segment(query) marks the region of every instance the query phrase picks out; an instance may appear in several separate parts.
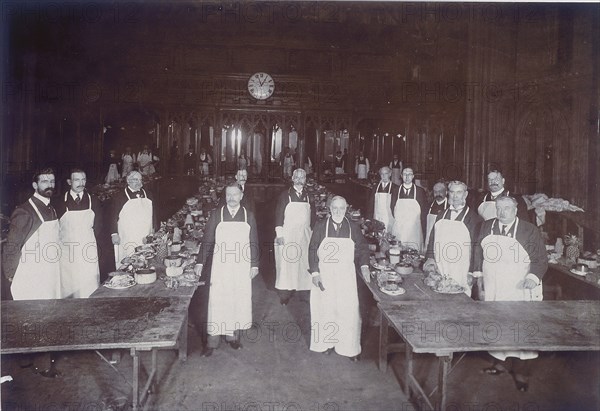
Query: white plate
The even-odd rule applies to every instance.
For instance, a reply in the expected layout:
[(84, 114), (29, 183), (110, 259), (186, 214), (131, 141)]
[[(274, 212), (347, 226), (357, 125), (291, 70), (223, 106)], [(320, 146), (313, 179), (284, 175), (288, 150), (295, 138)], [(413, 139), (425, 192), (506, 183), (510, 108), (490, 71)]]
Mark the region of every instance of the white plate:
[(589, 273), (587, 272), (582, 272), (574, 269), (570, 269), (570, 272), (579, 276), (585, 276)]
[(128, 275), (129, 279), (128, 277), (129, 282), (125, 285), (121, 286), (117, 286), (111, 285), (110, 281), (115, 278), (116, 277), (112, 277), (112, 279), (108, 282), (105, 283), (104, 286), (110, 289), (117, 289), (115, 290), (126, 289), (132, 287), (137, 284), (132, 276)]
[(406, 291), (404, 288), (400, 287), (395, 291), (389, 291), (382, 287), (382, 288), (379, 289), (384, 293), (388, 295), (395, 296), (401, 295), (405, 293)]

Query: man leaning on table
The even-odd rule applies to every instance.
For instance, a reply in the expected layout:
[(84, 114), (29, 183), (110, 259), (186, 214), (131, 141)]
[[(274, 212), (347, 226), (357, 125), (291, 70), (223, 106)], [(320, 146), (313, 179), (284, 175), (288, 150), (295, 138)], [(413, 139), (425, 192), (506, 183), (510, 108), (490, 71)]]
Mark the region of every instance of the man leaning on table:
[(465, 289), (465, 294), (471, 297), (472, 279), (472, 274), (474, 266), (474, 257), (473, 246), (478, 234), (477, 230), (483, 220), (476, 212), (466, 205), (466, 199), (468, 195), (467, 185), (460, 181), (451, 181), (448, 186), (448, 198), (450, 207), (438, 214), (430, 236), (426, 254), (427, 259), (423, 268), (426, 272), (437, 268), (438, 272), (453, 279), (457, 283)]
[[(59, 223), (56, 211), (50, 203), (50, 199), (55, 191), (55, 174), (52, 168), (46, 168), (36, 172), (33, 177), (32, 186), (35, 192), (27, 201), (16, 208), (11, 216), (9, 233), (3, 251), (2, 267), (5, 276), (11, 284), (10, 291), (14, 300), (30, 300), (57, 299), (61, 298), (60, 257)], [(43, 376), (52, 378), (60, 374), (54, 369), (54, 361), (49, 353), (39, 353), (32, 357), (24, 356), (21, 364), (21, 368), (32, 367), (33, 372)]]
[[(538, 227), (517, 217), (518, 202), (513, 197), (505, 196), (496, 199), (496, 209), (497, 217), (484, 222), (481, 226), (475, 250), (475, 267), (474, 276), (483, 278), (483, 282), (479, 281), (480, 295), (484, 294), (484, 301), (542, 301), (542, 280), (547, 268), (547, 261), (545, 245)], [(537, 352), (527, 351), (503, 351), (501, 352), (489, 352), (495, 359), (493, 365), (483, 370), (486, 374), (497, 375), (510, 370), (518, 391), (528, 391), (529, 362), (523, 360), (537, 358)]]
[(213, 211), (207, 223), (195, 270), (199, 275), (210, 254), (212, 255), (207, 321), (208, 342), (202, 354), (208, 358), (218, 346), (223, 335), (232, 348), (236, 350), (241, 349), (240, 331), (252, 327), (252, 280), (258, 274), (259, 250), (256, 221), (253, 213), (240, 205), (243, 195), (238, 183), (232, 183), (225, 189), (226, 204)]
[(359, 263), (361, 274), (366, 281), (370, 282), (369, 251), (359, 225), (346, 219), (347, 202), (342, 196), (334, 196), (330, 204), (331, 217), (317, 222), (312, 235), (309, 248), (309, 265), (313, 283), (310, 294), (311, 332), (310, 351), (328, 354), (334, 350), (340, 355), (348, 357), (353, 361), (357, 361), (361, 352), (360, 336), (361, 330), (355, 261)]

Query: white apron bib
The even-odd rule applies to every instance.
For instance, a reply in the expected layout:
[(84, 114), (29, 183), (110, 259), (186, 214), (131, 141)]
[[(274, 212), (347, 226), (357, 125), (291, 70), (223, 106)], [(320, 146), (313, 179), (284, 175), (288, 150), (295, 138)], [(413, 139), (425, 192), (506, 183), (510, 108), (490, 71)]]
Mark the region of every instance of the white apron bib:
[(119, 180), (120, 177), (118, 173), (118, 169), (116, 164), (110, 164), (109, 166), (109, 170), (105, 179), (105, 184), (110, 184), (114, 182)]
[(118, 227), (118, 232), (120, 239), (120, 243), (116, 249), (115, 261), (118, 269), (122, 260), (135, 252), (135, 248), (143, 244), (143, 238), (151, 234), (153, 230), (152, 219), (152, 201), (148, 198), (144, 189), (145, 198), (131, 198), (125, 187), (125, 193), (129, 200), (124, 205), (119, 214)]
[(279, 245), (275, 244), (274, 249), (276, 268), (276, 281), (275, 288), (282, 290), (310, 290), (312, 281), (308, 271), (309, 266), (308, 261), (308, 250), (312, 231), (310, 227), (311, 217), (310, 203), (306, 202), (292, 202), (290, 197), (289, 203), (286, 206), (284, 214), (283, 233), (284, 245)]
[(217, 225), (215, 235), (215, 250), (212, 264), (208, 308), (208, 334), (212, 336), (221, 335), (233, 336), (235, 330), (249, 329), (252, 324), (252, 289), (250, 273), (251, 267), (249, 242), (250, 226), (247, 222), (246, 208), (240, 207), (239, 212), (244, 212), (244, 222), (231, 221), (223, 222), (223, 211), (225, 207), (221, 207), (221, 222)]
[[(484, 251), (483, 274), (483, 281), (485, 292), (485, 301), (542, 301), (542, 283), (533, 289), (524, 289), (520, 286), (529, 272), (530, 262), (529, 255), (517, 240), (508, 236), (493, 234), (494, 223), (489, 235), (483, 239), (481, 245)], [(537, 358), (538, 353), (533, 351), (495, 351), (489, 353), (496, 358), (503, 361), (508, 357), (515, 357), (523, 360)], [(517, 233), (518, 218), (515, 223), (513, 232)]]
[(209, 160), (208, 155), (204, 154), (200, 154), (199, 157), (200, 162), (199, 169), (201, 175), (208, 175), (209, 173)]
[(465, 294), (471, 297), (471, 286), (469, 286), (467, 278), (470, 266), (471, 256), (471, 244), (472, 242), (469, 231), (464, 223), (464, 219), (468, 211), (468, 207), (466, 207), (462, 220), (449, 220), (445, 218), (450, 209), (446, 210), (442, 219), (437, 222), (434, 227), (435, 233), (434, 255), (438, 268), (442, 274), (451, 278), (466, 289)]
[(391, 202), (391, 193), (392, 183), (389, 181), (388, 186), (387, 193), (377, 192), (382, 182), (380, 182), (377, 187), (374, 200), (374, 213), (373, 218), (380, 221), (384, 223), (387, 232), (391, 232), (394, 225), (394, 220), (390, 206)]
[(21, 257), (11, 285), (11, 293), (14, 300), (53, 299), (61, 299), (60, 266), (59, 227), (59, 220), (45, 221), (35, 203), (30, 198), (29, 201), (42, 223), (21, 248)]
[[(60, 221), (61, 258), (60, 262), (61, 274), (62, 298), (87, 298), (99, 287), (99, 271), (97, 246), (93, 228), (95, 214), (91, 207), (91, 197), (88, 192), (89, 208), (85, 210), (72, 211), (67, 208)], [(65, 193), (65, 203), (69, 193)]]
[(337, 353), (344, 356), (352, 357), (360, 354), (361, 350), (360, 340), (361, 326), (356, 278), (356, 270), (354, 262), (354, 243), (351, 237), (351, 231), (349, 238), (340, 238), (328, 237), (329, 218), (326, 224), (326, 230), (325, 237), (318, 248), (319, 266), (321, 279), (325, 292), (312, 284), (310, 296), (311, 326), (311, 336), (310, 351), (323, 352), (330, 348), (334, 348)]
[[(487, 200), (489, 192), (484, 198), (484, 201), (479, 205), (478, 210), (479, 215), (486, 221), (497, 217), (496, 207), (496, 203), (494, 199)], [(507, 196), (511, 194), (508, 190), (506, 193)]]
[(391, 178), (393, 183), (399, 186), (402, 185), (402, 169), (400, 168), (392, 168), (392, 174)]
[(124, 154), (122, 158), (122, 177), (126, 177), (129, 172), (133, 170), (133, 166), (134, 162), (133, 157), (132, 155)]
[[(421, 209), (419, 204), (416, 200), (416, 186), (414, 192), (413, 199), (402, 199), (398, 198), (394, 210), (394, 216), (395, 220), (392, 233), (403, 245), (416, 249), (420, 252), (422, 251), (423, 237), (421, 223)], [(400, 188), (398, 196), (400, 195)]]
[[(425, 239), (424, 248), (427, 249), (429, 242), (430, 235), (437, 218), (437, 214), (431, 214), (431, 210), (433, 206), (433, 202), (429, 210), (427, 215), (426, 226), (426, 235)], [(447, 199), (444, 199), (444, 209), (446, 209)]]
[(357, 169), (357, 178), (360, 179), (366, 179), (367, 177), (367, 168), (366, 164), (358, 164)]

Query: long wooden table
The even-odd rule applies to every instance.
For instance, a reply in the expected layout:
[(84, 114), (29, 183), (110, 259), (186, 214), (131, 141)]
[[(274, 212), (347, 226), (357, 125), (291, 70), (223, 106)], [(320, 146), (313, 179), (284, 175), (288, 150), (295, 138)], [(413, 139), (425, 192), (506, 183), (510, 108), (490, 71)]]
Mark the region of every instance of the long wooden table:
[[(453, 355), (457, 352), (520, 350), (541, 351), (593, 351), (600, 350), (600, 303), (595, 301), (491, 302), (481, 302), (457, 300), (431, 301), (427, 304), (410, 304), (391, 302), (380, 302), (378, 306), (382, 315), (381, 330), (392, 326), (406, 343), (406, 395), (411, 399), (411, 388), (415, 388), (432, 409), (436, 409), (413, 374), (413, 353), (430, 353), (439, 357), (439, 409), (446, 410), (447, 396), (447, 383)], [(387, 344), (387, 335), (380, 339), (380, 347)]]
[[(197, 287), (189, 287), (167, 288), (164, 282), (160, 278), (152, 284), (137, 284), (132, 287), (118, 290), (108, 288), (102, 285), (89, 297), (91, 298), (178, 298), (182, 299), (188, 307)], [(188, 311), (186, 308), (184, 321), (176, 346), (178, 350), (179, 359), (183, 361), (187, 360), (188, 319)], [(157, 267), (157, 275), (165, 270), (163, 266), (161, 271), (161, 269)]]
[[(1, 301), (1, 341), (0, 354), (7, 354), (58, 351), (110, 349), (129, 349), (133, 359), (133, 406), (136, 410), (153, 386), (157, 368), (157, 348), (174, 347), (183, 327), (187, 328), (186, 321), (189, 301), (181, 298), (148, 297), (133, 297), (131, 298), (106, 298), (47, 300)], [(140, 368), (139, 351), (152, 351), (152, 367), (140, 397), (139, 386), (139, 372)]]

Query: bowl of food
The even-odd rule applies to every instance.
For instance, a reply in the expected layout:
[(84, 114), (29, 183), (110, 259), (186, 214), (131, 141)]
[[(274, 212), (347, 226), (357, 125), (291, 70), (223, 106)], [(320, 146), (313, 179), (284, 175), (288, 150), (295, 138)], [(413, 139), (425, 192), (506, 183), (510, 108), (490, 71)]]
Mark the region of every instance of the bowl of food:
[(401, 275), (408, 275), (412, 273), (413, 273), (414, 269), (412, 265), (408, 263), (404, 262), (401, 262), (395, 265), (395, 272)]
[(166, 268), (166, 275), (169, 277), (177, 277), (183, 274), (184, 269), (182, 268), (184, 267), (175, 267), (171, 266)]
[(135, 272), (135, 279), (136, 283), (141, 284), (150, 284), (156, 281), (157, 278), (155, 269), (151, 268), (146, 268), (144, 269), (140, 269)]
[(182, 258), (180, 256), (176, 255), (171, 255), (164, 258), (164, 265), (167, 267), (177, 267), (181, 266), (182, 262)]

